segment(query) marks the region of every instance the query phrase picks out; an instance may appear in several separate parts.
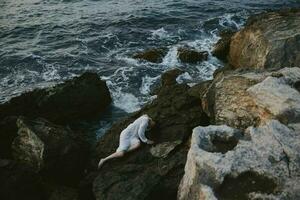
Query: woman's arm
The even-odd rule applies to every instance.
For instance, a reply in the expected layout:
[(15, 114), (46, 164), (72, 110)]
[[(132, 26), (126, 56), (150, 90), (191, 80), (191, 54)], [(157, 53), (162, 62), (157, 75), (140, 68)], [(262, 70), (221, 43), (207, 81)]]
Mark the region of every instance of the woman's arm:
[(146, 130), (148, 125), (148, 120), (142, 120), (141, 124), (139, 125), (138, 134), (139, 137), (142, 142), (147, 143), (148, 141), (148, 140), (145, 135)]

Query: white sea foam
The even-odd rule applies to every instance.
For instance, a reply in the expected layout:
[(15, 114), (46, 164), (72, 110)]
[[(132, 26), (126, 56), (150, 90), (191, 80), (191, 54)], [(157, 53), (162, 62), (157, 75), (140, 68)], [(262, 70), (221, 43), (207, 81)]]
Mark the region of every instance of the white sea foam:
[(167, 68), (178, 66), (179, 64), (177, 56), (178, 48), (177, 46), (173, 46), (173, 47), (169, 49), (168, 53), (166, 55), (163, 59), (162, 65), (167, 66)]
[(114, 92), (112, 95), (113, 95), (114, 102), (113, 100), (114, 107), (115, 106), (123, 110), (128, 113), (131, 113), (136, 111), (140, 109), (141, 107), (139, 99), (137, 97), (130, 93), (121, 92), (117, 93)]
[(147, 75), (146, 76), (142, 78), (142, 83), (140, 89), (140, 93), (144, 95), (148, 95), (151, 91), (151, 87), (160, 77), (161, 76), (151, 77)]
[[(227, 13), (220, 17), (219, 21), (219, 25), (226, 28), (231, 27), (237, 29), (237, 30), (241, 28), (244, 24), (244, 21), (246, 20), (242, 20), (239, 22), (235, 20), (234, 21), (235, 14)], [(239, 17), (243, 17), (241, 16), (245, 15), (245, 13), (241, 13)]]
[(189, 73), (187, 72), (184, 73), (180, 75), (176, 78), (177, 83), (179, 83), (180, 84), (186, 82), (184, 81), (189, 81), (193, 79)]
[(169, 37), (170, 37), (170, 36), (166, 30), (162, 27), (162, 28), (155, 30), (151, 31), (151, 38), (149, 39), (161, 39), (159, 40), (165, 39)]

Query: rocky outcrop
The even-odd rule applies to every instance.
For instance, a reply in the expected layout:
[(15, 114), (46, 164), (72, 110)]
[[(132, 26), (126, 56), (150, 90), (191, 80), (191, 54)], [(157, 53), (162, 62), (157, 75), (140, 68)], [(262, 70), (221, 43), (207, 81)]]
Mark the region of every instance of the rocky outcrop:
[(17, 135), (17, 128), (16, 123), (17, 117), (11, 116), (13, 117), (7, 117), (2, 120), (0, 120), (0, 158), (5, 159), (10, 159), (12, 158), (11, 151), (11, 146), (12, 142)]
[(199, 62), (204, 61), (208, 59), (208, 52), (204, 51), (199, 51), (192, 49), (189, 47), (182, 47), (178, 49), (178, 51), (177, 55), (180, 61), (184, 63), (190, 63), (194, 64)]
[(10, 200), (25, 199), (38, 200), (47, 199), (47, 195), (44, 183), (41, 177), (30, 168), (26, 167), (28, 166), (21, 165), (11, 160), (4, 160), (0, 159), (0, 199)]
[[(298, 184), (300, 171), (300, 158), (299, 154), (300, 146), (300, 136), (298, 132), (282, 124), (276, 120), (269, 120), (265, 124), (258, 127), (250, 127), (246, 130), (244, 138), (241, 138), (241, 132), (227, 126), (218, 126), (198, 127), (194, 129), (191, 144), (185, 169), (185, 174), (180, 185), (178, 198), (181, 200), (187, 199), (191, 200), (195, 199), (223, 199), (227, 200), (244, 199), (298, 199), (300, 188)], [(217, 138), (222, 141), (228, 149), (225, 151), (219, 151), (219, 146), (213, 141)], [(237, 141), (233, 146), (231, 140)]]
[(166, 72), (161, 75), (161, 85), (164, 86), (168, 86), (175, 85), (177, 82), (175, 78), (174, 80), (174, 77), (178, 77), (180, 75), (184, 73), (185, 72), (177, 68), (170, 70)]
[[(156, 144), (153, 147), (145, 145), (140, 149), (128, 155), (121, 159), (106, 163), (100, 171), (96, 173), (96, 177), (93, 183), (93, 191), (96, 199), (128, 199), (165, 199), (176, 199), (178, 185), (183, 174), (183, 169), (186, 158), (187, 150), (187, 140), (191, 133), (192, 128), (200, 124), (208, 124), (208, 119), (201, 109), (201, 104), (200, 99), (188, 95), (188, 86), (184, 84), (179, 84), (169, 85), (167, 84), (160, 89), (155, 100), (137, 113), (121, 122), (114, 124), (112, 128), (101, 138), (97, 146), (98, 159), (106, 156), (114, 152), (118, 146), (120, 132), (139, 116), (145, 113), (152, 117), (157, 124), (157, 128), (150, 133), (149, 137), (155, 140)], [(176, 76), (172, 77), (175, 81)]]
[(300, 59), (300, 9), (287, 9), (284, 10), (260, 14), (250, 17), (245, 27), (233, 36), (230, 44), (229, 63), (235, 68), (270, 68), (293, 67), (299, 67)]
[(25, 116), (31, 118), (42, 117), (59, 124), (71, 123), (77, 120), (92, 118), (100, 115), (108, 106), (111, 102), (110, 94), (105, 82), (100, 79), (97, 74), (91, 73), (84, 73), (83, 75), (51, 88), (42, 89), (38, 89), (25, 93), (20, 96), (13, 98), (8, 102), (0, 105), (0, 120), (1, 120), (8, 116)]
[(221, 37), (218, 41), (214, 46), (213, 50), (212, 51), (212, 55), (216, 57), (221, 60), (226, 61), (227, 61), (227, 57), (230, 49), (230, 45), (231, 39), (235, 32), (231, 30), (225, 30), (220, 33), (220, 37)]
[(233, 127), (244, 129), (250, 126), (259, 124), (267, 119), (277, 119), (283, 122), (291, 122), (299, 120), (299, 103), (300, 95), (295, 86), (300, 79), (300, 68), (285, 68), (275, 72), (265, 72), (243, 71), (227, 71), (219, 72), (207, 90), (202, 96), (202, 105), (204, 110), (212, 118), (212, 123), (219, 124), (226, 124)]
[(55, 125), (43, 119), (31, 120), (27, 120), (23, 118), (17, 119), (18, 133), (12, 144), (12, 153), (15, 160), (19, 163), (31, 169), (32, 171), (39, 172), (49, 179), (59, 181), (57, 182), (68, 184), (76, 184), (82, 176), (87, 162), (89, 148), (84, 139), (77, 133), (72, 132), (72, 131), (61, 126)]
[(156, 49), (149, 49), (142, 52), (137, 53), (132, 57), (135, 59), (139, 59), (154, 63), (161, 63), (164, 57), (167, 53), (167, 50), (163, 48), (158, 48)]

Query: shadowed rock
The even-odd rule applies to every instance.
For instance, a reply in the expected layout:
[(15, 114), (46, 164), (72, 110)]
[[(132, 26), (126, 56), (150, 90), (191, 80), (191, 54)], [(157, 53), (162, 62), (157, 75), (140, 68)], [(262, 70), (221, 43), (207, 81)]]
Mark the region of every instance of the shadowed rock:
[[(106, 156), (114, 152), (118, 146), (120, 133), (125, 128), (138, 117), (146, 112), (157, 124), (157, 128), (151, 132), (148, 136), (156, 141), (156, 146), (151, 148), (148, 144), (138, 150), (127, 155), (123, 158), (106, 163), (97, 175), (93, 183), (93, 189), (96, 199), (108, 199), (112, 200), (117, 199), (140, 200), (145, 199), (157, 199), (157, 197), (163, 197), (166, 199), (176, 199), (179, 182), (183, 174), (183, 167), (186, 159), (187, 147), (187, 140), (191, 133), (192, 128), (199, 124), (208, 124), (208, 117), (202, 112), (200, 99), (188, 95), (188, 86), (184, 84), (169, 85), (160, 89), (155, 100), (140, 111), (121, 122), (114, 124), (110, 130), (101, 138), (97, 146), (98, 159)], [(160, 148), (159, 156), (153, 156), (153, 148)], [(172, 77), (175, 81), (176, 76)]]
[(198, 51), (191, 49), (187, 47), (181, 47), (183, 48), (179, 48), (178, 51), (177, 55), (181, 62), (186, 63), (192, 63), (194, 64), (203, 61), (207, 60), (208, 56), (208, 52), (204, 51)]
[(143, 51), (138, 53), (133, 56), (134, 59), (140, 59), (145, 60), (149, 62), (155, 63), (159, 63), (162, 62), (163, 58), (167, 53), (167, 50), (163, 48), (159, 48), (155, 49), (151, 49)]
[(0, 120), (8, 116), (17, 116), (22, 115), (31, 118), (42, 117), (58, 124), (71, 123), (77, 120), (92, 118), (100, 115), (108, 106), (111, 102), (111, 98), (106, 83), (99, 78), (97, 74), (91, 73), (85, 73), (80, 76), (51, 88), (41, 89), (36, 89), (30, 92), (25, 93), (17, 97), (12, 98), (9, 102), (0, 105)]
[(229, 52), (230, 48), (230, 45), (231, 39), (235, 32), (230, 30), (225, 30), (220, 33), (221, 40), (220, 38), (216, 44), (215, 44), (213, 49), (212, 51), (212, 55), (216, 57), (221, 60), (226, 61), (227, 61), (227, 56)]
[(14, 159), (23, 165), (28, 166), (32, 171), (39, 172), (49, 180), (54, 180), (63, 183), (72, 185), (77, 183), (82, 176), (88, 157), (88, 146), (85, 141), (84, 138), (77, 133), (72, 132), (72, 131), (61, 126), (55, 125), (43, 119), (31, 120), (27, 120), (23, 118), (19, 118), (17, 122), (18, 128), (18, 136), (13, 140), (12, 149)]

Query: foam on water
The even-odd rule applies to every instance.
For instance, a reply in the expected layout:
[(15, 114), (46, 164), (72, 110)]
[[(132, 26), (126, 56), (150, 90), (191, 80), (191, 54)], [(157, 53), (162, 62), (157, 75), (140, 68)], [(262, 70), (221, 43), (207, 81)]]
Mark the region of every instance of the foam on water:
[(177, 44), (176, 46), (171, 47), (165, 57), (163, 58), (162, 65), (166, 66), (167, 68), (174, 67), (178, 66), (180, 64), (177, 57), (178, 48)]
[(189, 73), (187, 72), (184, 73), (180, 75), (176, 78), (177, 83), (181, 84), (187, 81), (189, 81), (193, 80), (193, 79)]
[(140, 93), (144, 95), (149, 95), (151, 91), (151, 87), (160, 77), (161, 76), (151, 77), (147, 75), (146, 76), (142, 78), (142, 83), (140, 89)]
[(160, 39), (165, 39), (169, 37), (170, 37), (170, 36), (166, 30), (162, 27), (162, 28), (155, 30), (151, 31), (151, 38), (149, 39), (158, 39), (162, 40)]

